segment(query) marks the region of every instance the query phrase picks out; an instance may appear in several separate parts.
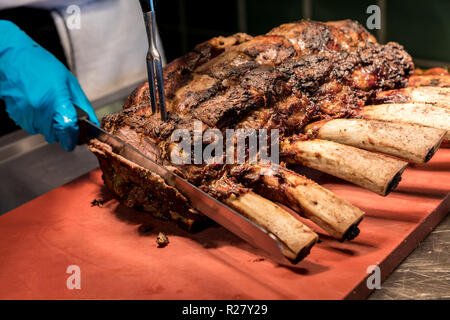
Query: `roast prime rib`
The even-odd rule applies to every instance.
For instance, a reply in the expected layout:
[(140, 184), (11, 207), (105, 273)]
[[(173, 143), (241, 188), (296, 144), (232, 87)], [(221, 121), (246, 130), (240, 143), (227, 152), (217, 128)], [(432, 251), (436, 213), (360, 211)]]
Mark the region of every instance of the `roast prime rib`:
[[(285, 255), (295, 262), (305, 256), (317, 239), (317, 234), (276, 203), (281, 203), (315, 223), (332, 236), (340, 240), (352, 239), (359, 234), (358, 225), (364, 214), (361, 210), (312, 181), (288, 168), (288, 164), (300, 164), (332, 174), (383, 195), (395, 188), (408, 161), (425, 162), (433, 155), (448, 130), (448, 97), (438, 101), (422, 101), (418, 104), (400, 100), (385, 101), (381, 98), (384, 91), (395, 92), (407, 86), (414, 69), (412, 59), (402, 46), (392, 42), (382, 45), (357, 22), (347, 20), (327, 23), (303, 21), (281, 25), (264, 35), (254, 37), (244, 34), (214, 38), (195, 47), (193, 51), (169, 63), (164, 69), (164, 83), (168, 113), (168, 120), (163, 122), (157, 114), (152, 114), (147, 83), (142, 84), (130, 95), (122, 111), (102, 118), (102, 127), (137, 148), (145, 154), (188, 180), (209, 194), (232, 207), (275, 234), (283, 245)], [(174, 221), (187, 230), (203, 228), (209, 220), (190, 206), (189, 201), (177, 190), (165, 184), (159, 176), (122, 158), (110, 146), (93, 139), (89, 147), (98, 158), (106, 186), (127, 206), (150, 212), (157, 217)], [(276, 171), (265, 175), (272, 168), (262, 164), (234, 164), (212, 163), (178, 165), (171, 161), (170, 154), (175, 145), (170, 138), (175, 129), (194, 130), (194, 121), (200, 121), (202, 131), (217, 129), (224, 133), (226, 129), (279, 129), (281, 166)], [(445, 117), (441, 124), (409, 121), (394, 116), (385, 106), (404, 108), (414, 118), (414, 107), (430, 113), (432, 108)]]

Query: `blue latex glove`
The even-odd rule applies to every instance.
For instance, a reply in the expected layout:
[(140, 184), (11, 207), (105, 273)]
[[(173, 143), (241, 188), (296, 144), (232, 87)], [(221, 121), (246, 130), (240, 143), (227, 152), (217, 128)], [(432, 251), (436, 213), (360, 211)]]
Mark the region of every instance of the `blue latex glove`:
[(76, 111), (73, 105), (77, 105), (87, 113), (91, 121), (98, 124), (93, 108), (83, 92), (77, 80), (66, 67), (51, 54), (35, 42), (14, 24), (8, 21), (0, 20), (0, 98), (6, 102), (6, 110), (12, 119), (29, 133), (34, 134), (38, 133), (43, 134), (49, 143), (60, 142), (63, 148), (69, 151), (73, 150), (76, 145), (79, 136)]

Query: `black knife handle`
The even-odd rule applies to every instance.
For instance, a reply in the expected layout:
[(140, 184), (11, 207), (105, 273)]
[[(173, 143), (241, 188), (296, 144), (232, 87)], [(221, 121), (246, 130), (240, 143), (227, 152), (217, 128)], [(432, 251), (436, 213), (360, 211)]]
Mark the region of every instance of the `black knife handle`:
[(85, 119), (89, 119), (89, 117), (87, 113), (82, 109), (76, 105), (74, 105), (76, 110), (78, 122), (82, 119), (87, 118)]
[(74, 105), (77, 115), (77, 124), (79, 128), (79, 137), (77, 142), (77, 146), (78, 145), (86, 144), (89, 140), (89, 135), (87, 134), (87, 130), (85, 122), (82, 120), (87, 119), (88, 121), (89, 117), (88, 114), (82, 109), (75, 105)]

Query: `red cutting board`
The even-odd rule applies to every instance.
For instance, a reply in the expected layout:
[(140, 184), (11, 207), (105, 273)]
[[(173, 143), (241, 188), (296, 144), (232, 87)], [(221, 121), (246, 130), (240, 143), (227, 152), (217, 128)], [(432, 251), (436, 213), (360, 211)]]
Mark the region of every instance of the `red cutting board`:
[[(385, 198), (326, 175), (317, 177), (320, 183), (360, 207), (367, 213), (362, 223), (360, 236), (352, 242), (340, 243), (321, 234), (323, 242), (314, 246), (310, 255), (296, 266), (282, 267), (262, 259), (260, 252), (217, 225), (193, 235), (179, 229), (170, 223), (153, 219), (147, 214), (128, 209), (109, 196), (102, 183), (100, 170), (95, 170), (24, 205), (0, 217), (0, 298), (5, 299), (246, 299), (328, 299), (365, 298), (370, 292), (366, 285), (368, 265), (380, 265), (383, 280), (450, 211), (450, 149), (441, 149), (429, 164), (407, 168), (398, 190)], [(69, 275), (65, 272), (70, 264), (79, 266), (81, 273), (81, 289), (69, 290), (65, 284)], [(170, 244), (164, 248), (156, 248), (155, 237), (160, 230), (169, 236)], [(154, 229), (146, 235), (138, 233), (138, 226), (143, 223), (153, 225)], [(94, 198), (103, 198), (108, 200), (102, 208), (90, 206)]]

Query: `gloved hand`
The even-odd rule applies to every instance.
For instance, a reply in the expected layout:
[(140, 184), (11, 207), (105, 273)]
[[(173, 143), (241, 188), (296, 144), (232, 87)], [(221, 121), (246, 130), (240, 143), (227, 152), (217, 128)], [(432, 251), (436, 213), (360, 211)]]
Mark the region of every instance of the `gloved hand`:
[(49, 143), (60, 142), (63, 148), (69, 151), (73, 150), (76, 145), (79, 136), (76, 111), (73, 105), (77, 105), (87, 113), (91, 121), (98, 124), (93, 108), (83, 92), (77, 80), (65, 66), (50, 53), (40, 46), (15, 25), (8, 21), (0, 20), (0, 98), (6, 102), (6, 110), (11, 118), (30, 134), (42, 133)]

